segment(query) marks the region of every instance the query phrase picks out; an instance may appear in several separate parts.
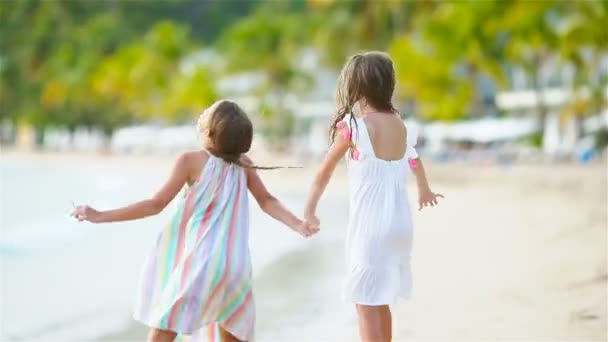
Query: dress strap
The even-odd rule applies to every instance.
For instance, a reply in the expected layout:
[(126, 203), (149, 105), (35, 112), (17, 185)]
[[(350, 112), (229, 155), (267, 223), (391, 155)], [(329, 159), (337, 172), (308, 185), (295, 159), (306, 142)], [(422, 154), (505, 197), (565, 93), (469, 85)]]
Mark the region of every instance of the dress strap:
[(418, 158), (418, 154), (415, 148), (416, 145), (418, 140), (418, 130), (414, 128), (412, 128), (406, 127), (407, 131), (406, 145), (406, 158), (412, 160)]
[(349, 139), (350, 143), (350, 148), (346, 155), (347, 160), (359, 160), (371, 153), (373, 156), (373, 150), (365, 124), (353, 115), (348, 113), (337, 125), (338, 132), (346, 139)]
[(360, 118), (355, 118), (354, 121), (357, 125), (356, 132), (357, 133), (355, 137), (356, 141), (356, 145), (358, 150), (366, 155), (375, 155), (375, 154), (367, 128), (364, 119)]

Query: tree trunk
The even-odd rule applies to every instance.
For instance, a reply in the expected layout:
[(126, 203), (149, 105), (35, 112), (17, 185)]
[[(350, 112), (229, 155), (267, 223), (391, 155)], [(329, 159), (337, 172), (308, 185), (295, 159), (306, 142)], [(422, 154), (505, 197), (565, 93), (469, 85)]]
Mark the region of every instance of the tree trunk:
[(543, 94), (543, 89), (541, 84), (540, 75), (541, 58), (537, 56), (534, 60), (532, 68), (532, 83), (536, 98), (537, 101), (536, 104), (537, 113), (541, 131), (539, 132), (544, 139), (544, 135), (545, 125), (548, 113), (546, 105), (544, 101)]
[(576, 129), (576, 136), (577, 140), (581, 139), (582, 138), (584, 134), (583, 125), (583, 116), (581, 115), (576, 115), (574, 118), (575, 125)]
[(274, 148), (279, 152), (285, 152), (291, 135), (292, 127), (290, 127), (293, 121), (289, 117), (290, 114), (285, 105), (285, 98), (287, 94), (285, 90), (284, 86), (278, 86), (273, 92), (277, 98), (276, 107), (276, 112), (273, 119), (273, 124), (272, 126), (275, 131), (274, 133), (276, 137)]
[(205, 17), (207, 9), (209, 6), (209, 1), (193, 1), (190, 5), (189, 11), (190, 17), (190, 21), (192, 28), (192, 32), (196, 35), (202, 34), (206, 27), (203, 21)]
[(469, 79), (471, 80), (474, 86), (472, 97), (469, 109), (470, 113), (473, 117), (478, 118), (484, 116), (484, 109), (482, 101), (481, 90), (481, 75), (476, 65), (471, 62), (467, 62), (467, 71)]
[(34, 130), (34, 149), (39, 150), (43, 149), (44, 145), (45, 131), (45, 126), (36, 126)]

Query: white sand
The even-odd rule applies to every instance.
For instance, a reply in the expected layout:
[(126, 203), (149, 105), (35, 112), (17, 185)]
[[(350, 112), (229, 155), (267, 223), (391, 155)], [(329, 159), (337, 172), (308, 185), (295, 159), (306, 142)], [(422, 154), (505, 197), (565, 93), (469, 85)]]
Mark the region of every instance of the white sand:
[[(562, 165), (518, 166), (506, 169), (484, 166), (429, 165), (431, 185), (447, 197), (439, 207), (415, 213), (416, 237), (414, 255), (414, 300), (393, 306), (395, 340), (539, 340), (560, 341), (607, 340), (607, 186), (605, 161), (588, 166)], [(345, 222), (345, 206), (330, 204), (337, 200), (346, 201), (347, 186), (344, 171), (339, 169), (322, 203), (321, 217), (325, 225), (321, 234), (312, 241), (310, 249), (295, 253), (286, 259), (278, 261), (271, 275), (258, 275), (256, 286), (259, 316), (259, 341), (358, 341), (357, 323), (350, 305), (341, 304), (339, 295), (342, 260), (341, 242), (332, 231), (337, 222)], [(305, 194), (314, 174), (314, 166), (303, 170), (286, 170), (262, 174), (271, 189)], [(167, 158), (109, 157), (112, 162), (121, 162), (127, 167), (144, 167), (162, 164), (168, 171)], [(113, 340), (143, 339), (144, 329), (135, 325), (106, 339)], [(71, 156), (42, 155), (35, 158), (76, 158)], [(4, 152), (3, 158), (22, 158)], [(416, 199), (413, 185), (411, 199)]]
[[(575, 341), (607, 339), (607, 233), (606, 166), (601, 164), (588, 167), (557, 165), (522, 167), (505, 170), (485, 168), (431, 167), (434, 188), (446, 195), (446, 200), (437, 208), (420, 212), (416, 217), (415, 268), (415, 298), (410, 302), (401, 302), (393, 308), (395, 340), (524, 340)], [(345, 325), (345, 342), (357, 339), (356, 321)]]
[[(433, 190), (443, 193), (446, 197), (439, 207), (417, 212), (415, 217), (414, 282), (414, 298), (410, 301), (402, 301), (393, 307), (394, 340), (490, 340), (607, 341), (607, 227), (607, 178), (605, 161), (591, 165), (534, 165), (503, 168), (484, 166), (428, 165)], [(357, 321), (352, 308), (340, 303), (339, 294), (342, 255), (340, 251), (324, 261), (332, 263), (322, 267), (333, 273), (322, 285), (326, 289), (319, 296), (324, 296), (324, 304), (317, 304), (317, 312), (333, 310), (341, 316), (321, 315), (321, 319), (291, 329), (281, 326), (278, 319), (275, 333), (264, 333), (265, 341), (358, 341)], [(332, 192), (346, 192), (344, 172), (340, 169), (330, 187)], [(308, 310), (306, 304), (294, 303), (294, 310)], [(326, 222), (333, 217), (325, 213), (321, 220)], [(411, 197), (414, 203), (416, 192), (412, 183)]]

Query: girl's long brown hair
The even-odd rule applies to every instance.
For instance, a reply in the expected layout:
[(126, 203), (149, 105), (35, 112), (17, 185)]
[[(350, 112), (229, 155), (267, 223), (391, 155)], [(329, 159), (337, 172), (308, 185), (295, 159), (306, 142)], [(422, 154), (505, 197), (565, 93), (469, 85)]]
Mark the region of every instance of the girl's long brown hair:
[(206, 146), (207, 150), (213, 155), (226, 161), (244, 168), (264, 170), (270, 170), (288, 168), (299, 168), (288, 166), (259, 166), (243, 161), (243, 155), (249, 151), (251, 147), (253, 136), (253, 126), (251, 121), (245, 112), (235, 103), (231, 101), (223, 100), (216, 103), (209, 108), (210, 112), (204, 128), (199, 118), (199, 131), (203, 129), (207, 129), (210, 142), (210, 146)]
[[(386, 53), (380, 52), (366, 52), (351, 56), (344, 66), (341, 72), (336, 90), (336, 111), (330, 129), (330, 142), (333, 143), (337, 133), (337, 129), (336, 125), (345, 118), (345, 116), (352, 113), (354, 105), (363, 98), (374, 108), (379, 111), (386, 112), (397, 112), (392, 103), (392, 97), (395, 86), (395, 72), (392, 61)], [(358, 124), (351, 114), (350, 121), (350, 126), (356, 128)], [(353, 137), (351, 136), (349, 144), (353, 147)]]

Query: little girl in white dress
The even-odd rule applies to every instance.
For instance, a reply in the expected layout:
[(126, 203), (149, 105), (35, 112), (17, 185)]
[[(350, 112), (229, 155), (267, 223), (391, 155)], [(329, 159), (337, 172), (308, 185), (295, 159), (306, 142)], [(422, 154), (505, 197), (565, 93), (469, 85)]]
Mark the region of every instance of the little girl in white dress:
[(412, 244), (412, 234), (413, 224), (406, 186), (409, 172), (408, 160), (414, 160), (418, 157), (414, 148), (415, 138), (413, 134), (408, 135), (407, 151), (402, 158), (394, 160), (385, 160), (376, 157), (370, 139), (363, 116), (354, 118), (355, 125), (349, 124), (352, 118), (349, 114), (340, 125), (342, 134), (355, 136), (355, 159), (348, 152), (346, 156), (349, 181), (350, 208), (349, 223), (346, 240), (346, 256), (349, 273), (345, 283), (344, 295), (346, 299), (362, 305), (373, 306), (396, 302), (398, 296), (409, 298), (411, 287), (410, 256)]
[[(416, 140), (415, 134), (409, 134), (391, 100), (395, 85), (395, 73), (391, 59), (385, 53), (371, 52), (352, 56), (343, 69), (338, 84), (337, 98), (338, 110), (331, 129), (332, 145), (313, 183), (305, 211), (305, 219), (310, 222), (318, 222), (315, 213), (318, 202), (339, 160), (346, 155), (350, 190), (350, 211), (346, 242), (347, 275), (344, 288), (344, 297), (355, 303), (358, 311), (361, 338), (365, 341), (391, 341), (391, 315), (388, 305), (395, 303), (398, 297), (409, 298), (412, 282), (410, 263), (413, 235), (412, 213), (409, 204), (406, 186), (410, 170), (416, 175), (419, 192), (419, 208), (437, 205), (437, 198), (444, 196), (432, 192), (427, 182), (423, 166), (414, 148)], [(359, 104), (361, 114), (357, 116), (352, 115), (354, 105)]]

